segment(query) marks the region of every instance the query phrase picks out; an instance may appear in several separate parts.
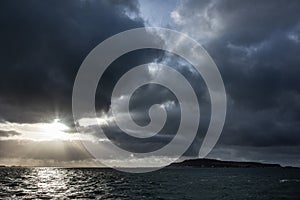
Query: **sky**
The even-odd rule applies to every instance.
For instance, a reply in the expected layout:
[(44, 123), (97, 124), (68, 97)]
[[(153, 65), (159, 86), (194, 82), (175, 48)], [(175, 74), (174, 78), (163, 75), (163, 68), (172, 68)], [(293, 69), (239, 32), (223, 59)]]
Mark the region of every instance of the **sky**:
[[(224, 160), (256, 161), (296, 166), (300, 166), (300, 55), (300, 2), (295, 0), (284, 1), (258, 0), (251, 1), (223, 0), (199, 1), (195, 0), (161, 1), (157, 0), (107, 1), (86, 0), (44, 1), (31, 0), (23, 1), (8, 0), (0, 2), (0, 56), (1, 60), (0, 71), (0, 164), (9, 165), (62, 166), (93, 166), (99, 163), (79, 140), (93, 141), (97, 136), (97, 129), (90, 119), (84, 117), (78, 122), (80, 131), (75, 126), (72, 114), (72, 91), (75, 78), (81, 63), (93, 48), (109, 37), (120, 32), (134, 28), (149, 26), (165, 27), (185, 33), (203, 45), (218, 67), (224, 82), (227, 98), (227, 114), (225, 123), (220, 139), (208, 157)], [(111, 93), (118, 79), (134, 66), (151, 62), (167, 64), (182, 73), (190, 82), (200, 102), (201, 118), (197, 135), (193, 143), (185, 153), (184, 158), (196, 158), (208, 125), (211, 112), (208, 92), (203, 80), (188, 62), (174, 54), (152, 49), (146, 49), (130, 52), (116, 59), (105, 72), (98, 85), (105, 90), (97, 90), (96, 99), (96, 106), (98, 121), (111, 141), (122, 148), (135, 152), (143, 152), (157, 149), (169, 143), (175, 135), (180, 119), (180, 110), (177, 98), (166, 88), (156, 85), (141, 87), (131, 97), (130, 104), (133, 120), (142, 125), (149, 123), (148, 109), (155, 103), (161, 104), (169, 112), (165, 126), (154, 138), (142, 139), (133, 138), (123, 133), (116, 125), (111, 110)], [(149, 75), (162, 75), (165, 79), (171, 78), (149, 65)], [(99, 138), (103, 145), (103, 152), (110, 152), (105, 148), (106, 138)], [(156, 160), (169, 158), (152, 158)]]

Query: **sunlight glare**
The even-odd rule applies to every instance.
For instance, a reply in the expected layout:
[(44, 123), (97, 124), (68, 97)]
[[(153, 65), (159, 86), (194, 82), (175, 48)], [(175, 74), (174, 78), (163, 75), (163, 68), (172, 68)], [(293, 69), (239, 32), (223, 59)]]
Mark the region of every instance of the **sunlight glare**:
[(66, 133), (64, 131), (68, 130), (70, 128), (64, 124), (60, 122), (60, 119), (54, 119), (54, 121), (52, 123), (48, 124), (44, 127), (44, 131), (47, 135), (47, 138), (50, 139), (61, 139), (66, 136)]

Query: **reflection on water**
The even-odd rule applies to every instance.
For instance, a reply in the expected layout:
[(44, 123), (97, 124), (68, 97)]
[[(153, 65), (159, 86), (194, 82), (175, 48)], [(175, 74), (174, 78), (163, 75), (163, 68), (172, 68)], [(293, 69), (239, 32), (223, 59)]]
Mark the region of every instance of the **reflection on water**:
[(85, 199), (89, 198), (106, 199), (197, 199), (241, 199), (297, 199), (300, 195), (300, 170), (284, 169), (204, 169), (166, 169), (151, 173), (143, 174), (127, 174), (108, 169), (76, 169), (54, 168), (0, 168), (0, 199), (4, 198), (17, 199), (39, 199), (43, 198), (54, 199)]
[(53, 168), (36, 168), (32, 170), (32, 176), (36, 177), (33, 181), (38, 184), (37, 185), (37, 192), (38, 194), (42, 194), (46, 196), (52, 196), (59, 197), (61, 193), (63, 194), (67, 189), (67, 182), (69, 181), (66, 175), (66, 171), (64, 170), (57, 169)]
[(77, 169), (51, 168), (2, 168), (1, 171), (1, 187), (0, 198), (8, 193), (12, 196), (9, 197), (16, 198), (62, 198), (70, 197), (68, 198), (92, 197), (95, 195), (102, 198), (109, 196), (109, 189), (107, 186), (106, 179), (100, 177), (106, 177), (112, 173), (110, 172), (106, 173), (105, 170), (100, 173), (94, 174), (91, 168), (83, 170)]
[(68, 176), (66, 176), (66, 170), (64, 170), (53, 168), (7, 168), (7, 170), (2, 169), (1, 174), (2, 181), (3, 185), (2, 190), (6, 190), (8, 192), (13, 196), (10, 197), (26, 197), (31, 198), (37, 196), (40, 198), (58, 197), (62, 197), (66, 191), (68, 187)]

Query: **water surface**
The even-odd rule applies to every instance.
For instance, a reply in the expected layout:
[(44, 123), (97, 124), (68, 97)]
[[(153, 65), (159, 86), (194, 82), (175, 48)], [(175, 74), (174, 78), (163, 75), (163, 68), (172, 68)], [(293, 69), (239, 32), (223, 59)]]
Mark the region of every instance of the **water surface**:
[(81, 198), (114, 199), (188, 199), (300, 199), (300, 170), (293, 169), (271, 168), (210, 168), (188, 169), (165, 169), (151, 173), (141, 174), (129, 174), (109, 169), (87, 169), (45, 168), (0, 168), (0, 198), (24, 199), (25, 198), (52, 198), (56, 199)]

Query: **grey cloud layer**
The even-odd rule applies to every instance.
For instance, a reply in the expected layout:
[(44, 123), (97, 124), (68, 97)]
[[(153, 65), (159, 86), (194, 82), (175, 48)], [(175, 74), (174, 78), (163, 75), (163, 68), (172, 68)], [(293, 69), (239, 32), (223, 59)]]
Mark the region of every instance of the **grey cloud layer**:
[(32, 1), (23, 2), (15, 1), (2, 1), (0, 8), (0, 24), (1, 28), (0, 39), (1, 44), (0, 51), (1, 55), (0, 90), (1, 95), (0, 100), (0, 118), (11, 121), (21, 121), (26, 122), (45, 121), (50, 116), (54, 116), (58, 113), (66, 117), (70, 114), (71, 108), (71, 95), (73, 83), (78, 69), (81, 63), (90, 50), (103, 40), (112, 35), (131, 28), (143, 26), (141, 19), (130, 20), (126, 14), (138, 12), (138, 8), (135, 1), (50, 1)]
[[(170, 15), (174, 21), (173, 28), (186, 33), (203, 43), (205, 47), (217, 64), (223, 77), (228, 97), (228, 111), (227, 120), (217, 148), (211, 156), (229, 159), (233, 158), (271, 160), (272, 155), (279, 160), (283, 155), (290, 159), (289, 163), (293, 163), (300, 143), (300, 86), (299, 82), (300, 68), (300, 1), (259, 1), (217, 0), (209, 1), (183, 0)], [(24, 2), (2, 1), (0, 8), (1, 41), (0, 52), (1, 59), (0, 76), (0, 119), (19, 122), (48, 121), (49, 117), (58, 114), (72, 122), (71, 112), (71, 91), (76, 73), (83, 59), (95, 45), (114, 34), (131, 28), (143, 26), (143, 20), (138, 17), (139, 7), (135, 1), (28, 1)], [(187, 63), (174, 61), (176, 57), (156, 51), (128, 53), (114, 62), (101, 81), (100, 85), (108, 89), (96, 97), (98, 110), (108, 111), (110, 103), (109, 97), (113, 86), (120, 76), (132, 66), (152, 61), (164, 62), (180, 70), (191, 82), (200, 101), (202, 114), (199, 135), (186, 155), (193, 155), (197, 152), (209, 120), (210, 109), (208, 96), (203, 81), (192, 72)], [(171, 94), (162, 89), (154, 91), (150, 86), (138, 91), (132, 100), (133, 117), (138, 123), (145, 124), (149, 121), (146, 110), (152, 103), (175, 100)], [(140, 148), (138, 141), (126, 137), (119, 132), (114, 125), (111, 125), (111, 136), (115, 142), (129, 149)], [(149, 141), (148, 147), (157, 147), (169, 141), (167, 137)], [(170, 112), (171, 120), (177, 120), (178, 108), (176, 105)], [(176, 127), (168, 125), (162, 137), (173, 132)], [(12, 133), (0, 132), (3, 137), (12, 136)], [(259, 155), (268, 151), (265, 157)], [(135, 16), (132, 20), (126, 15)], [(158, 98), (153, 94), (162, 94)]]
[(6, 131), (0, 130), (0, 137), (8, 137), (16, 135), (20, 135), (21, 133), (14, 131)]
[(300, 145), (299, 117), (300, 109), (298, 101), (300, 90), (298, 82), (300, 73), (300, 62), (299, 58), (300, 46), (298, 41), (300, 20), (299, 11), (300, 5), (298, 1), (254, 1), (248, 2), (232, 0), (228, 1), (183, 1), (179, 7), (171, 14), (177, 22), (179, 29), (191, 34), (204, 43), (208, 51), (215, 60), (222, 73), (229, 100), (227, 121), (220, 143), (245, 146), (279, 146)]

